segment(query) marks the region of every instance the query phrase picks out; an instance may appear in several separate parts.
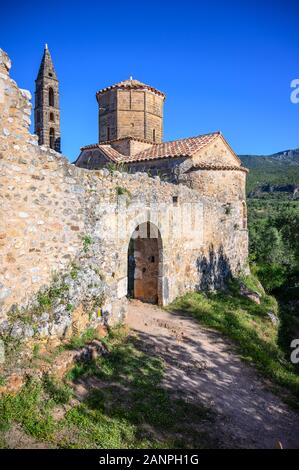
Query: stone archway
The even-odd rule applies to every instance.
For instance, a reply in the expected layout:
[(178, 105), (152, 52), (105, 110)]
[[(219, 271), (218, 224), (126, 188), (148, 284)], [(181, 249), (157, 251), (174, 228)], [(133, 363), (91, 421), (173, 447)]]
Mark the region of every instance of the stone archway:
[(136, 227), (130, 239), (128, 250), (128, 296), (148, 303), (159, 304), (163, 304), (162, 293), (162, 255), (163, 255), (161, 234), (157, 226), (151, 222), (145, 222)]

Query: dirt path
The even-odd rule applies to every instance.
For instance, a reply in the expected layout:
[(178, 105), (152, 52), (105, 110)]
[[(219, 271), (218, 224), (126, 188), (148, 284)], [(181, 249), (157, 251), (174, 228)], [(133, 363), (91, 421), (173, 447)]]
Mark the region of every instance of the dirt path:
[(234, 350), (233, 346), (221, 334), (202, 327), (194, 320), (184, 315), (167, 312), (156, 306), (131, 300), (127, 320), (128, 325), (137, 332), (144, 344), (144, 348), (162, 358), (166, 369), (164, 385), (177, 395), (182, 395), (187, 399), (210, 406), (216, 413), (216, 431), (224, 447), (240, 448), (275, 448), (277, 441), (281, 442), (284, 448), (299, 448), (299, 415), (289, 409), (278, 397), (267, 390), (265, 382), (260, 378), (255, 370), (240, 360)]

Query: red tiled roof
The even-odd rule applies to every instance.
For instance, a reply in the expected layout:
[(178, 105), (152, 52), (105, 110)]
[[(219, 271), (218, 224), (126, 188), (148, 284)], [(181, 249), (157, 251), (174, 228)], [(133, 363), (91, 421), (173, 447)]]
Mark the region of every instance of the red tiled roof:
[(188, 138), (165, 142), (164, 143), (154, 144), (150, 147), (136, 154), (126, 158), (126, 162), (139, 161), (157, 159), (163, 158), (184, 157), (190, 157), (196, 152), (207, 145), (220, 135), (220, 132), (214, 132), (214, 133), (202, 135), (195, 137)]
[[(161, 143), (153, 143), (149, 148), (145, 149), (138, 153), (130, 156), (126, 156), (117, 151), (111, 146), (111, 142), (95, 144), (82, 147), (82, 151), (90, 149), (98, 149), (109, 159), (115, 163), (122, 163), (126, 164), (136, 162), (140, 162), (150, 160), (154, 160), (179, 157), (183, 157), (190, 158), (197, 152), (208, 145), (220, 136), (225, 144), (229, 147), (236, 159), (236, 165), (213, 165), (203, 162), (192, 166), (192, 168), (211, 169), (219, 170), (222, 169), (226, 170), (241, 169), (247, 170), (242, 167), (239, 159), (232, 150), (229, 145), (223, 137), (221, 133), (218, 131), (213, 133)], [(238, 161), (240, 165), (238, 166)]]
[[(85, 146), (81, 148), (81, 152), (87, 150), (94, 150), (98, 149), (99, 150), (107, 157), (114, 162), (120, 162), (124, 160), (125, 156), (121, 154), (110, 145), (111, 144), (95, 143), (97, 144), (92, 144)], [(80, 154), (78, 158), (76, 161), (80, 158)]]
[(132, 140), (140, 142), (148, 143), (154, 145), (152, 141), (149, 140), (136, 137), (133, 137), (129, 135), (128, 136), (117, 138), (119, 139), (114, 139), (103, 141), (102, 141), (99, 143), (91, 144), (84, 146), (80, 148), (81, 152), (83, 150), (96, 148), (100, 145), (103, 146), (101, 145), (111, 144), (115, 142), (119, 142), (125, 140)]
[(114, 162), (121, 162), (124, 157), (123, 155), (122, 155), (116, 150), (109, 145), (100, 145), (96, 146), (104, 153), (104, 155)]
[(96, 96), (112, 89), (122, 88), (123, 89), (143, 89), (145, 88), (165, 98), (165, 94), (164, 93), (149, 85), (143, 83), (138, 80), (132, 79), (128, 79), (107, 87), (100, 90), (96, 93)]

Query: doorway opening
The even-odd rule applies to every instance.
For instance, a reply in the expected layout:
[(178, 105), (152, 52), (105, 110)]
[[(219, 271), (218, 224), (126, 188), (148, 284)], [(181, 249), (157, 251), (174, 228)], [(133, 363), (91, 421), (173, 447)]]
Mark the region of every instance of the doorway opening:
[(160, 232), (157, 226), (150, 222), (146, 222), (136, 227), (130, 239), (128, 250), (128, 297), (138, 299), (144, 302), (156, 304), (162, 304), (162, 242)]

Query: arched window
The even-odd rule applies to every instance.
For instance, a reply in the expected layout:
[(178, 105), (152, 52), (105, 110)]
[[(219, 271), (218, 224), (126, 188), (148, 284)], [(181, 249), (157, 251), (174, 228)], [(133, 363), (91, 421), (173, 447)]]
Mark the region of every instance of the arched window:
[(156, 140), (156, 132), (154, 128), (153, 130), (153, 142), (157, 141)]
[(54, 117), (54, 113), (51, 112), (50, 115), (50, 121), (54, 122), (55, 121)]
[(50, 147), (51, 149), (55, 149), (55, 132), (54, 128), (50, 128), (49, 135), (49, 141)]
[(50, 87), (49, 90), (49, 106), (54, 106), (54, 93), (53, 88)]
[(242, 225), (243, 229), (247, 229), (247, 209), (246, 202), (244, 201), (242, 201)]

